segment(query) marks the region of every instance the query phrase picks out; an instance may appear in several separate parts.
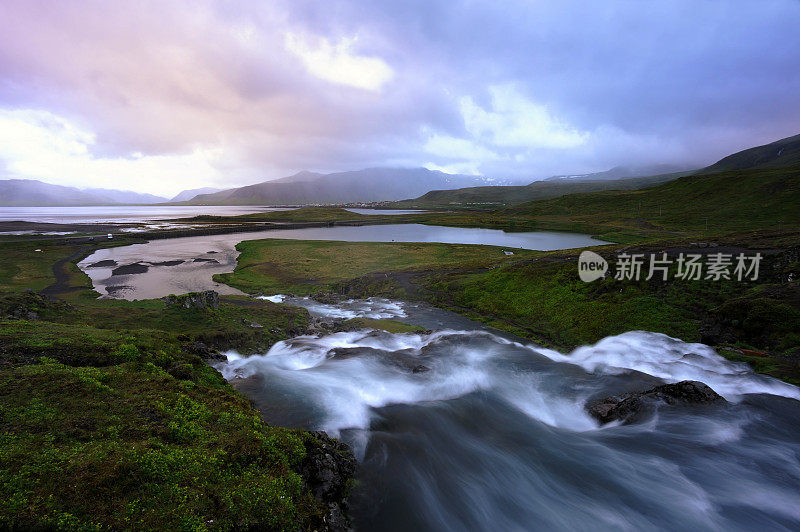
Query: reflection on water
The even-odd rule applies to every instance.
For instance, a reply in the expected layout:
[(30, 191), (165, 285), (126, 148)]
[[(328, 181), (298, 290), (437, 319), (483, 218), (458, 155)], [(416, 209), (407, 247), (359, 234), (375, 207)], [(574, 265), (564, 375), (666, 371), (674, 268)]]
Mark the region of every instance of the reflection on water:
[[(482, 244), (515, 248), (546, 250), (572, 248), (602, 244), (588, 235), (560, 232), (546, 232), (506, 233), (500, 230), (433, 226), (417, 224), (390, 224), (386, 225), (346, 226), (277, 230), (156, 240), (146, 243), (99, 250), (79, 263), (80, 268), (90, 276), (97, 291), (111, 297), (127, 299), (144, 299), (211, 289), (227, 294), (238, 294), (240, 291), (213, 282), (212, 274), (233, 272), (238, 254), (234, 246), (242, 241), (269, 238), (383, 242), (432, 242), (470, 244)], [(116, 267), (140, 262), (147, 266), (147, 271), (135, 274), (114, 274)], [(117, 264), (110, 266), (90, 267), (98, 262), (112, 260)], [(181, 264), (168, 266), (161, 263), (179, 261)]]

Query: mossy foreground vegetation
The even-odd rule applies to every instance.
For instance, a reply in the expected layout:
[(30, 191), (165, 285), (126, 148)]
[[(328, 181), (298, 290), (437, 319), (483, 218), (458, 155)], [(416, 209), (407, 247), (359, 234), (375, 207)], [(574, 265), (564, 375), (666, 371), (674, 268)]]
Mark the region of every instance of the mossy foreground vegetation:
[(165, 307), (162, 301), (122, 302), (95, 300), (77, 271), (61, 285), (61, 300), (21, 289), (32, 284), (42, 289), (54, 282), (53, 263), (73, 254), (71, 246), (16, 243), (1, 245), (0, 263), (3, 291), (0, 295), (0, 530), (206, 530), (255, 529), (280, 530), (312, 529), (322, 526), (328, 507), (314, 497), (302, 474), (308, 455), (323, 445), (315, 434), (265, 425), (258, 412), (203, 359), (216, 355), (214, 348), (262, 349), (301, 330), (309, 318), (303, 309), (234, 298), (222, 301), (218, 309)]

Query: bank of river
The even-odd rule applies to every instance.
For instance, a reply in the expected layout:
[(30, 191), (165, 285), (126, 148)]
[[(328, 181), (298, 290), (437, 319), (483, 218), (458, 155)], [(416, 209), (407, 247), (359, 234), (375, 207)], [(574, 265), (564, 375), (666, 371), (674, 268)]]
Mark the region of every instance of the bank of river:
[[(753, 373), (744, 365), (727, 361), (703, 344), (690, 344), (658, 334), (638, 331), (611, 337), (568, 354), (542, 348), (486, 328), (457, 315), (423, 305), (378, 299), (327, 304), (304, 298), (278, 297), (269, 299), (306, 307), (318, 318), (389, 318), (425, 326), (432, 333), (400, 334), (365, 330), (296, 338), (277, 344), (264, 354), (244, 357), (233, 351), (218, 369), (253, 401), (267, 422), (283, 426), (325, 430), (351, 444), (360, 460), (359, 485), (353, 496), (355, 525), (362, 530), (640, 530), (645, 529), (762, 530), (796, 529), (800, 524), (800, 429), (795, 421), (800, 412), (800, 389)], [(730, 402), (699, 407), (661, 407), (632, 425), (600, 425), (584, 411), (587, 400), (687, 379), (704, 381)]]
[(507, 247), (510, 254), (516, 249), (552, 250), (596, 245), (602, 243), (588, 235), (546, 231), (511, 233), (490, 229), (432, 226), (417, 224), (388, 224), (377, 225), (321, 227), (236, 233), (156, 240), (145, 243), (98, 250), (80, 262), (78, 266), (90, 276), (97, 291), (107, 296), (126, 299), (146, 299), (201, 290), (212, 289), (224, 294), (241, 294), (237, 289), (213, 282), (212, 275), (233, 271), (238, 253), (234, 247), (241, 241), (268, 238), (307, 240), (322, 240), (378, 242), (433, 242), (463, 244), (481, 244)]

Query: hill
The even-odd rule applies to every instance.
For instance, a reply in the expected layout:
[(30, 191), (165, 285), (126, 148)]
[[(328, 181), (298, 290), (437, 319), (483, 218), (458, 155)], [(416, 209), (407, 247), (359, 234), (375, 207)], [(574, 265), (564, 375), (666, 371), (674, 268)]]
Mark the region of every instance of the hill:
[(0, 180), (0, 206), (76, 206), (99, 205), (128, 204), (151, 204), (168, 201), (162, 197), (130, 191), (107, 189), (89, 189), (81, 190), (77, 188), (51, 184), (36, 180), (22, 179)]
[(419, 195), (433, 189), (451, 189), (482, 184), (482, 178), (474, 176), (456, 175), (420, 168), (372, 168), (363, 170), (324, 174), (305, 172), (280, 179), (214, 193), (200, 195), (190, 200), (188, 204), (215, 205), (243, 205), (252, 204), (275, 205), (319, 204), (335, 204), (361, 202), (392, 201)]
[(735, 153), (724, 158), (712, 165), (702, 170), (702, 173), (713, 173), (727, 171), (766, 168), (773, 168), (800, 165), (800, 135), (795, 135), (769, 144), (748, 149)]
[(800, 164), (783, 168), (763, 168), (712, 173), (698, 173), (646, 189), (629, 191), (605, 191), (570, 195), (525, 203), (501, 211), (502, 215), (519, 219), (534, 219), (597, 227), (602, 225), (657, 230), (689, 232), (725, 232), (800, 225)]
[(218, 192), (222, 190), (222, 189), (210, 187), (205, 187), (201, 188), (184, 190), (179, 193), (168, 201), (173, 202), (177, 202), (188, 201), (194, 198), (195, 196), (203, 194), (210, 194)]
[(15, 179), (0, 180), (0, 206), (63, 206), (86, 205), (97, 205), (113, 203), (110, 199), (94, 194), (82, 191), (76, 188), (50, 184), (35, 180)]
[(85, 189), (83, 191), (92, 195), (107, 199), (109, 203), (144, 204), (150, 204), (166, 202), (168, 198), (145, 193), (139, 193), (131, 191), (95, 188), (94, 188), (92, 189)]
[(492, 186), (470, 187), (453, 190), (433, 190), (417, 198), (395, 202), (392, 206), (398, 208), (421, 208), (425, 209), (444, 208), (495, 209), (500, 206), (507, 206), (540, 199), (546, 199), (570, 194), (608, 190), (629, 190), (643, 188), (666, 182), (686, 174), (678, 173), (610, 180), (599, 178), (595, 179), (563, 178), (536, 181), (526, 186)]

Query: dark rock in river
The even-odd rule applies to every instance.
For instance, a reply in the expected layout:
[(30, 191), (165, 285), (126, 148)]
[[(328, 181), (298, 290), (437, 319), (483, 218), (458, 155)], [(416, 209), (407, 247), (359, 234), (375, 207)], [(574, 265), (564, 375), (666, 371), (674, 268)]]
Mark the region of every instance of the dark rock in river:
[(329, 290), (322, 291), (316, 292), (308, 296), (313, 300), (325, 304), (336, 304), (342, 301), (343, 297), (339, 294)]
[(112, 276), (121, 275), (126, 275), (146, 273), (150, 267), (148, 265), (136, 262), (138, 263), (134, 263), (120, 266), (112, 270)]
[(183, 350), (189, 354), (195, 355), (208, 362), (227, 362), (227, 357), (215, 349), (200, 341), (192, 341), (181, 346)]
[(199, 263), (197, 262), (214, 263), (219, 264), (219, 261), (215, 259), (205, 258), (196, 258), (191, 262)]
[(298, 471), (313, 496), (328, 509), (317, 529), (335, 531), (343, 531), (350, 530), (350, 522), (347, 516), (348, 506), (347, 497), (350, 485), (356, 470), (357, 462), (350, 449), (347, 445), (328, 436), (325, 432), (320, 431), (308, 432), (304, 443), (306, 451), (306, 455), (299, 467)]
[(219, 309), (219, 294), (215, 291), (194, 292), (178, 296), (172, 295), (162, 298), (168, 308), (175, 306), (188, 309), (192, 308), (205, 309), (209, 308), (214, 309)]
[(114, 260), (102, 260), (88, 265), (87, 268), (112, 267), (117, 265), (118, 263)]
[(124, 285), (115, 285), (111, 286), (107, 286), (105, 287), (108, 294), (110, 295), (123, 290), (131, 289), (133, 288), (132, 286)]
[(615, 421), (626, 423), (634, 421), (638, 417), (648, 412), (658, 404), (677, 405), (703, 405), (728, 402), (708, 386), (701, 382), (688, 380), (672, 384), (661, 385), (642, 392), (633, 392), (589, 402), (587, 406), (587, 412), (603, 424)]
[(169, 260), (171, 261), (153, 262), (149, 263), (153, 266), (175, 266), (183, 263), (186, 261), (180, 260)]

